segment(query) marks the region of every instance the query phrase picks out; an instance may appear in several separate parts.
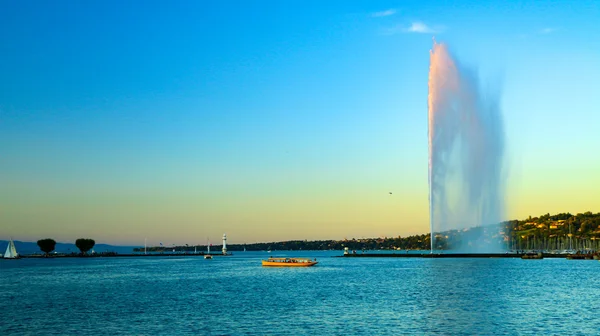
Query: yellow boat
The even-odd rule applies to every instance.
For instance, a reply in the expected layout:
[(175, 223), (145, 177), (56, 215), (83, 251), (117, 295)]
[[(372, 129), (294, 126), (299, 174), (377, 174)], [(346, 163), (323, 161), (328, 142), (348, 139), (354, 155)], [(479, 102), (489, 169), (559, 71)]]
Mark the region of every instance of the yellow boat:
[(262, 260), (262, 266), (279, 267), (308, 267), (313, 266), (317, 264), (316, 258), (312, 260), (308, 258), (269, 258), (266, 260)]

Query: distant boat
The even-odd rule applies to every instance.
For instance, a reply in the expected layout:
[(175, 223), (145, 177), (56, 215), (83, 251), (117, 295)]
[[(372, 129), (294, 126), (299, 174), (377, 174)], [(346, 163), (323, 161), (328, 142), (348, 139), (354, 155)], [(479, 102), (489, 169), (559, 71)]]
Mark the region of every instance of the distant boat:
[(16, 259), (20, 258), (18, 252), (17, 254), (16, 248), (12, 239), (13, 238), (11, 238), (8, 245), (3, 257), (5, 259)]
[(210, 244), (207, 240), (207, 253), (208, 254), (204, 255), (204, 259), (212, 259), (212, 255), (210, 255)]
[(543, 253), (539, 252), (540, 253), (535, 253), (531, 252), (529, 253), (528, 253), (521, 255), (521, 259), (543, 259)]
[(316, 265), (318, 263), (316, 259), (312, 260), (308, 258), (269, 258), (266, 260), (262, 260), (262, 266), (279, 267), (308, 267)]
[(576, 254), (571, 254), (567, 255), (566, 259), (573, 260), (590, 260), (595, 259), (593, 254), (585, 253), (574, 253)]

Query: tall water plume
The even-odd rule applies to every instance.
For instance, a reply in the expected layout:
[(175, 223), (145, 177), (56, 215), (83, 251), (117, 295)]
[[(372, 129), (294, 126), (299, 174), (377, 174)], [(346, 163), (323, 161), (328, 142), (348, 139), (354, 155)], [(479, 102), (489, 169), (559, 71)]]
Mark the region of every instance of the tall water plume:
[(428, 101), (429, 143), (429, 189), (431, 236), (431, 250), (448, 249), (470, 252), (492, 252), (501, 250), (501, 238), (490, 239), (492, 228), (486, 228), (487, 225), (500, 223), (504, 216), (504, 195), (502, 174), (504, 151), (504, 135), (502, 118), (499, 106), (499, 93), (486, 91), (483, 95), (477, 78), (474, 72), (459, 65), (449, 52), (446, 44), (439, 44), (435, 42), (430, 53), (429, 90)]

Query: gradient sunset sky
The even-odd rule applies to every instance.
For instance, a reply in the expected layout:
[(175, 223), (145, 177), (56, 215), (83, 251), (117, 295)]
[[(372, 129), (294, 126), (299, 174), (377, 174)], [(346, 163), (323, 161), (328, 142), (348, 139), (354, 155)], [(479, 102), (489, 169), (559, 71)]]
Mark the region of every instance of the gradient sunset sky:
[(203, 244), (209, 236), (216, 243), (225, 232), (233, 243), (303, 239), (333, 239), (407, 235), (429, 232), (427, 171), (427, 79), (432, 37), (447, 44), (460, 63), (477, 69), (483, 84), (500, 90), (506, 132), (507, 206), (506, 220), (549, 213), (600, 211), (600, 1), (456, 1), (452, 2), (382, 1), (2, 1), (0, 9), (0, 239), (35, 240), (48, 237), (67, 242), (85, 236), (102, 243), (142, 245), (147, 236), (149, 244)]

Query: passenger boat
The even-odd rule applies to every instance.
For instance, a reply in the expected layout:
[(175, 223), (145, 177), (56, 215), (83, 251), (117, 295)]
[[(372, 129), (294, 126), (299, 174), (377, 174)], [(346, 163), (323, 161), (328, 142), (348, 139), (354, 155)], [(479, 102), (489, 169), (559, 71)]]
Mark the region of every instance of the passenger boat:
[(308, 267), (313, 266), (317, 264), (316, 258), (312, 260), (308, 258), (269, 258), (266, 260), (262, 260), (262, 266), (279, 267)]

